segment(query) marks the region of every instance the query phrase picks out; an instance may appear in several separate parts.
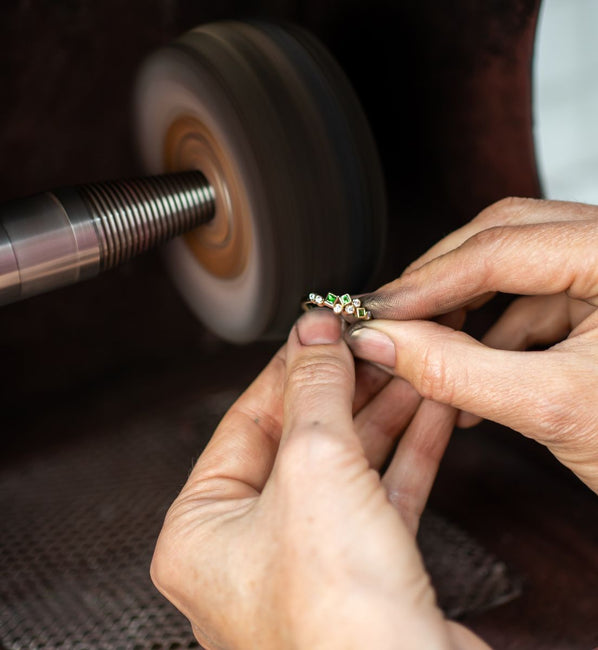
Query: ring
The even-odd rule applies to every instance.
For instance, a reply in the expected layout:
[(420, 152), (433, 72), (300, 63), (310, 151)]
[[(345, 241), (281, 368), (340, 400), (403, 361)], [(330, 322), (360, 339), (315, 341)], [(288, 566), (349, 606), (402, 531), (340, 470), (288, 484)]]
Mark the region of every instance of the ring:
[(318, 307), (326, 307), (332, 309), (334, 313), (345, 318), (351, 318), (359, 320), (369, 320), (373, 318), (371, 312), (363, 307), (359, 298), (353, 298), (347, 293), (339, 295), (329, 292), (325, 297), (316, 293), (310, 293), (307, 300), (302, 303), (303, 310), (306, 311)]

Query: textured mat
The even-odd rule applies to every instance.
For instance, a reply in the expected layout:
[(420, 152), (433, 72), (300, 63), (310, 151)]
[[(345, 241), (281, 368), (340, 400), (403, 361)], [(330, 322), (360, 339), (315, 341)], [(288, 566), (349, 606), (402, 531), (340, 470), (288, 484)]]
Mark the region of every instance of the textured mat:
[[(131, 650), (168, 650), (197, 647), (186, 620), (153, 588), (148, 575), (149, 563), (165, 511), (183, 484), (204, 440), (235, 396), (225, 392), (156, 418), (127, 422), (105, 430), (90, 431), (49, 454), (14, 464), (0, 474), (0, 515), (3, 527), (0, 542), (0, 645), (9, 650), (28, 649)], [(425, 513), (418, 540), (443, 608), (452, 617), (491, 607), (518, 595), (518, 583), (510, 577), (504, 565), (487, 553), (463, 531), (434, 514)]]

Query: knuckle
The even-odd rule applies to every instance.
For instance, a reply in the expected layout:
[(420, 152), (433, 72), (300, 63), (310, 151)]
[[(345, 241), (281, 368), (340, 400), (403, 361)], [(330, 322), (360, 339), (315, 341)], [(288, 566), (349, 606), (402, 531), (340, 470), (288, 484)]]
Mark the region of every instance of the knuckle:
[(319, 432), (324, 435), (314, 435), (313, 430), (308, 427), (303, 427), (298, 430), (294, 430), (285, 444), (281, 446), (276, 462), (276, 468), (272, 475), (272, 483), (275, 487), (275, 491), (284, 502), (286, 512), (300, 512), (305, 504), (305, 493), (313, 489), (314, 485), (324, 485), (329, 483), (332, 468), (342, 461), (345, 451), (335, 438), (327, 432)]
[(303, 424), (300, 428), (293, 430), (292, 435), (281, 450), (280, 455), (281, 470), (286, 474), (295, 474), (299, 473), (304, 476), (311, 474), (315, 471), (327, 472), (331, 462), (338, 460), (348, 446), (342, 443), (337, 436), (328, 430), (324, 431), (326, 425), (314, 421), (313, 425)]
[(467, 242), (469, 246), (486, 250), (489, 249), (493, 249), (500, 245), (504, 240), (507, 234), (507, 227), (500, 225), (493, 225), (474, 234)]
[(426, 348), (421, 358), (416, 384), (418, 391), (423, 398), (437, 401), (445, 403), (451, 403), (455, 393), (455, 384), (454, 379), (448, 371), (444, 350), (444, 345), (431, 345)]
[(334, 356), (325, 356), (321, 355), (317, 357), (300, 358), (289, 368), (287, 376), (287, 387), (310, 388), (316, 388), (333, 383), (352, 381), (349, 370), (343, 360)]
[(153, 583), (160, 592), (168, 597), (179, 589), (180, 578), (184, 573), (184, 559), (185, 555), (184, 538), (184, 533), (187, 523), (191, 520), (188, 505), (181, 514), (180, 510), (184, 500), (179, 496), (173, 503), (166, 514), (163, 526), (158, 537), (150, 565), (150, 577)]
[(165, 552), (163, 542), (159, 541), (154, 552), (150, 566), (150, 576), (154, 585), (161, 593), (166, 594), (170, 593), (172, 586), (172, 577), (173, 573), (168, 567), (170, 554)]
[(492, 226), (473, 235), (465, 244), (468, 254), (466, 257), (468, 265), (476, 267), (475, 280), (476, 286), (488, 290), (491, 288), (497, 265), (500, 264), (500, 256), (501, 248), (508, 245), (510, 230), (508, 226)]
[(511, 196), (500, 199), (481, 211), (474, 221), (479, 224), (489, 226), (502, 224), (507, 225), (521, 222), (527, 212), (536, 205), (537, 201), (533, 199)]

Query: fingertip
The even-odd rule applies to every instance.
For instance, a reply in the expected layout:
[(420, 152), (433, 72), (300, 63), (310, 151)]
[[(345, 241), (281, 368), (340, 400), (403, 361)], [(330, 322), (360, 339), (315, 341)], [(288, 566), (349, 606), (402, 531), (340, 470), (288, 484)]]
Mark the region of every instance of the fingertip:
[(327, 309), (313, 309), (299, 318), (290, 334), (293, 335), (293, 330), (298, 343), (303, 346), (320, 345), (327, 345), (336, 343), (341, 339), (343, 332), (343, 325), (344, 321)]
[(429, 321), (399, 321), (384, 319), (376, 319), (365, 323), (359, 323), (347, 331), (345, 338), (354, 355), (365, 360), (395, 369), (405, 355), (411, 357), (414, 350), (414, 345), (442, 333), (454, 332), (451, 328)]
[(398, 279), (382, 287), (375, 292), (361, 296), (362, 305), (377, 319), (401, 319), (410, 318), (414, 316), (413, 302), (414, 298), (412, 289), (404, 282), (403, 277)]
[(396, 360), (396, 351), (394, 342), (385, 332), (372, 327), (363, 326), (358, 328), (352, 329), (346, 338), (347, 342), (353, 353), (356, 357), (364, 359), (372, 363), (379, 364), (387, 368), (394, 368)]
[(307, 434), (310, 441), (312, 435), (321, 436), (325, 432), (337, 435), (340, 429), (345, 430), (343, 437), (352, 431), (352, 408), (355, 385), (355, 373), (352, 355), (342, 338), (343, 324), (338, 316), (327, 309), (315, 309), (302, 316), (294, 326), (289, 337), (284, 392), (284, 425), (283, 444), (300, 434)]

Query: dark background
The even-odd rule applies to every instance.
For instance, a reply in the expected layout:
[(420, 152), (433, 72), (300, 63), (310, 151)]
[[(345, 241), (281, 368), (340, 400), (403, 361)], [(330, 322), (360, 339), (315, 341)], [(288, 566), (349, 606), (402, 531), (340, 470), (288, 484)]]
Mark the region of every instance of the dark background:
[[(145, 55), (190, 27), (215, 19), (254, 16), (292, 20), (312, 30), (328, 45), (353, 82), (371, 122), (382, 155), (390, 200), (390, 244), (380, 280), (390, 279), (440, 237), (466, 221), (491, 202), (508, 195), (539, 196), (540, 189), (535, 167), (531, 126), (530, 66), (539, 0), (462, 0), (450, 2), (263, 1), (259, 2), (148, 0), (38, 1), (3, 3), (0, 9), (0, 201), (51, 187), (142, 173), (132, 140), (131, 91), (137, 68)], [(84, 434), (88, 417), (109, 422), (171, 399), (173, 395), (198, 394), (217, 385), (241, 388), (261, 367), (275, 346), (260, 343), (240, 348), (224, 344), (202, 329), (177, 295), (154, 253), (93, 281), (3, 308), (0, 320), (0, 353), (3, 463), (16, 463), (20, 457), (67, 444), (70, 438)], [(582, 648), (596, 642), (596, 603), (590, 578), (598, 576), (596, 506), (590, 495), (542, 449), (498, 427), (487, 425), (476, 431), (458, 434), (452, 442), (432, 500), (435, 506), (461, 524), (524, 576), (527, 586), (521, 599), (467, 622), (500, 648)], [(482, 331), (498, 313), (499, 303), (473, 321), (473, 331)]]
[[(133, 142), (131, 95), (136, 72), (144, 56), (190, 27), (215, 19), (255, 16), (293, 20), (316, 33), (340, 61), (357, 90), (373, 128), (383, 158), (390, 197), (390, 233), (382, 280), (390, 279), (441, 236), (473, 217), (481, 208), (506, 195), (535, 196), (539, 191), (533, 156), (529, 68), (538, 1), (484, 2), (440, 2), (433, 10), (413, 0), (404, 2), (309, 1), (263, 2), (148, 0), (61, 1), (3, 3), (0, 9), (0, 80), (3, 91), (0, 107), (0, 201), (58, 186), (142, 173)], [(0, 325), (0, 353), (5, 383), (0, 399), (4, 412), (16, 415), (15, 426), (21, 429), (23, 408), (30, 414), (32, 402), (53, 404), (66, 390), (128, 372), (131, 367), (176, 364), (193, 350), (201, 355), (219, 350), (220, 345), (202, 331), (170, 286), (154, 254), (97, 280), (3, 309)]]

